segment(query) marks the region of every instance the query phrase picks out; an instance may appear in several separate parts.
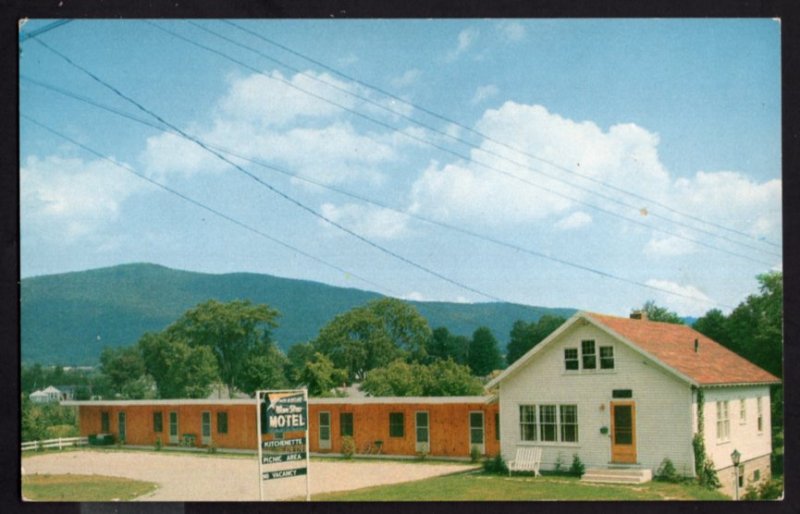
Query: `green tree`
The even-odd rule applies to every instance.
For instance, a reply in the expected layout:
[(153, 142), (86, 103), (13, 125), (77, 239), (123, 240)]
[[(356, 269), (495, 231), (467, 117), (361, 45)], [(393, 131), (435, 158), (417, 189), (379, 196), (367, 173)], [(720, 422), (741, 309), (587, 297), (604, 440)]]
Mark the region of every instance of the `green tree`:
[(286, 372), (286, 376), (293, 385), (301, 385), (303, 382), (303, 376), (307, 363), (313, 359), (315, 351), (313, 347), (310, 343), (297, 343), (290, 347), (287, 354), (288, 359)]
[(209, 300), (191, 309), (166, 329), (169, 339), (186, 341), (192, 347), (208, 347), (217, 359), (220, 379), (227, 386), (230, 396), (237, 389), (238, 379), (242, 373), (242, 367), (254, 348), (261, 344), (271, 340), (271, 330), (277, 326), (276, 320), (280, 313), (264, 304), (254, 305), (248, 300), (236, 300), (226, 303), (222, 303), (215, 300)]
[(286, 370), (288, 366), (288, 359), (271, 341), (250, 354), (242, 367), (242, 375), (239, 380), (242, 391), (252, 396), (259, 390), (266, 389), (286, 389), (289, 385), (286, 375)]
[(327, 356), (332, 362), (335, 368), (346, 370), (348, 382), (361, 381), (369, 370), (387, 365), (398, 358), (413, 361), (424, 359), (426, 353), (425, 346), (432, 333), (426, 321), (411, 305), (396, 299), (385, 298), (376, 300), (337, 316), (320, 330), (318, 337), (312, 343), (314, 350)]
[(449, 331), (446, 327), (438, 327), (432, 331), (431, 337), (427, 344), (427, 357), (426, 362), (430, 363), (439, 360), (444, 360), (451, 359), (460, 364), (466, 364), (466, 360), (469, 342), (469, 338), (452, 334)]
[(728, 320), (721, 310), (717, 309), (712, 309), (694, 322), (693, 328), (711, 339), (729, 348), (732, 341), (728, 332)]
[(116, 347), (105, 347), (100, 354), (101, 372), (107, 378), (108, 393), (128, 399), (144, 398), (144, 392), (138, 386), (137, 382), (146, 372), (144, 360), (137, 346)]
[(320, 352), (316, 352), (311, 360), (307, 361), (301, 377), (302, 383), (307, 387), (309, 396), (330, 396), (333, 388), (338, 386), (347, 380), (347, 371), (336, 368), (330, 358)]
[(663, 307), (657, 306), (653, 300), (647, 300), (642, 308), (642, 309), (646, 314), (649, 321), (666, 322), (676, 324), (684, 324), (683, 319), (678, 314)]
[(204, 346), (192, 347), (184, 340), (171, 336), (166, 332), (147, 333), (138, 341), (138, 346), (143, 358), (147, 372), (153, 377), (158, 390), (159, 398), (203, 398), (208, 396), (211, 391), (213, 382), (218, 379), (218, 367), (217, 360), (209, 347)]
[(423, 396), (426, 383), (430, 381), (430, 373), (426, 366), (416, 363), (409, 363), (399, 358), (385, 367), (373, 369), (369, 371), (361, 385), (361, 390), (373, 396)]
[(479, 327), (474, 333), (469, 347), (468, 364), (474, 375), (481, 376), (485, 376), (502, 366), (502, 357), (500, 353), (498, 343), (489, 328), (485, 327)]
[(531, 349), (542, 341), (566, 321), (562, 316), (544, 315), (535, 323), (527, 323), (521, 320), (515, 322), (510, 333), (510, 339), (507, 348), (506, 360), (509, 365), (517, 360)]
[(427, 366), (429, 372), (429, 376), (424, 393), (425, 396), (463, 396), (478, 395), (483, 392), (483, 387), (478, 379), (470, 373), (470, 368), (465, 365), (461, 365), (450, 359), (438, 360)]

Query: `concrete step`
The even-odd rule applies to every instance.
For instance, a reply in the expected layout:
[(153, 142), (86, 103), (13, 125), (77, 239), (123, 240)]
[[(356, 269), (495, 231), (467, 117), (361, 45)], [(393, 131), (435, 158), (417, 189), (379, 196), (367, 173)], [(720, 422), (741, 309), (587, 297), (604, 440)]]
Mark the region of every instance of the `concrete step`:
[(643, 483), (652, 480), (652, 470), (640, 468), (628, 468), (610, 467), (608, 468), (591, 468), (586, 471), (581, 480), (586, 482), (607, 483)]

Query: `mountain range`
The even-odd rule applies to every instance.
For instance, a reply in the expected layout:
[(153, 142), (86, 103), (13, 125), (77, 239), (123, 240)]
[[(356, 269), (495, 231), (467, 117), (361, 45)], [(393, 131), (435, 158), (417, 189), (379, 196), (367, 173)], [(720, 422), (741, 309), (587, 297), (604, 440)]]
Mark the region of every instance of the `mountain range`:
[[(335, 316), (383, 295), (374, 292), (331, 286), (316, 282), (249, 273), (209, 274), (178, 270), (152, 264), (125, 264), (107, 268), (26, 278), (21, 280), (21, 358), (23, 363), (71, 365), (95, 365), (104, 346), (127, 346), (135, 343), (146, 331), (161, 331), (190, 308), (209, 299), (225, 302), (237, 299), (247, 299), (255, 303), (265, 303), (282, 313), (272, 337), (285, 352), (293, 344), (310, 340)], [(432, 328), (443, 326), (458, 335), (470, 336), (480, 326), (489, 327), (504, 349), (513, 324), (516, 320), (535, 321), (546, 314), (570, 317), (576, 309), (538, 307), (507, 303), (461, 303), (409, 301), (428, 321)]]

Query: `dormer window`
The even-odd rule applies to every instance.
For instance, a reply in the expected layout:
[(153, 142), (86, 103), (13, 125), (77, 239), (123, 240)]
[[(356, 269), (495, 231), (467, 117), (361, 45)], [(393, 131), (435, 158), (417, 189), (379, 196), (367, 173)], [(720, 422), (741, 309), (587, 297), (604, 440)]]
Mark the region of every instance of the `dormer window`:
[(581, 343), (582, 365), (583, 369), (596, 369), (596, 355), (595, 340), (583, 340)]
[(565, 368), (567, 371), (578, 370), (579, 366), (578, 349), (576, 348), (566, 348), (564, 351), (565, 364)]

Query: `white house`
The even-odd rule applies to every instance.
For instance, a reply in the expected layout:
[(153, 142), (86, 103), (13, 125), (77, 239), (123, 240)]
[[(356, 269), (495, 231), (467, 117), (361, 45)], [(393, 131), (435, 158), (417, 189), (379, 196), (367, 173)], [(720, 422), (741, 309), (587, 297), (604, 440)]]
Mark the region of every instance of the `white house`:
[(29, 397), (34, 403), (51, 403), (69, 399), (63, 392), (53, 386), (49, 386), (43, 390), (37, 390), (30, 394)]
[(694, 475), (693, 437), (698, 427), (698, 397), (704, 398), (704, 437), (707, 453), (713, 461), (725, 491), (733, 496), (735, 477), (730, 454), (736, 449), (741, 455), (740, 486), (769, 478), (771, 446), (769, 386), (780, 380), (688, 326), (579, 312), (491, 381), (486, 388), (497, 388), (500, 405), (500, 433), (502, 457), (513, 461), (518, 446), (542, 446), (542, 469), (568, 468), (575, 453), (588, 468), (631, 468), (654, 472), (667, 457), (681, 474)]

